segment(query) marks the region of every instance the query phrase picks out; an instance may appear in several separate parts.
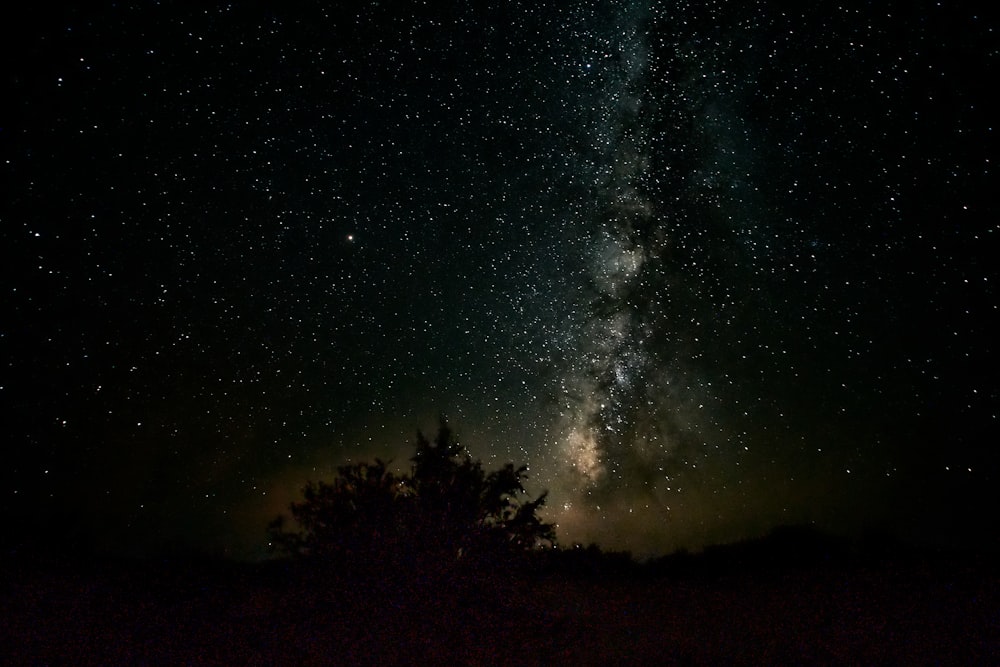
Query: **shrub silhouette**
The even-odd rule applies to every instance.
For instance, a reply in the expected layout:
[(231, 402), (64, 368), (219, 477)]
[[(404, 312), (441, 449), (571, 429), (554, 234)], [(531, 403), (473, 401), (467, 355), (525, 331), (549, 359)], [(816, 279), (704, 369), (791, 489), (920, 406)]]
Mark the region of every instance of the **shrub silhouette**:
[(283, 515), (276, 518), (269, 527), (273, 543), (287, 554), (334, 559), (419, 559), (424, 556), (443, 562), (459, 559), (505, 558), (555, 544), (554, 525), (542, 521), (538, 515), (547, 494), (530, 500), (523, 486), (528, 467), (509, 464), (488, 473), (454, 438), (448, 423), (442, 418), (437, 436), (431, 441), (418, 431), (410, 474), (394, 474), (383, 460), (340, 466), (332, 482), (310, 482), (303, 488), (303, 500), (291, 504), (290, 511), (298, 530), (286, 530), (287, 518)]

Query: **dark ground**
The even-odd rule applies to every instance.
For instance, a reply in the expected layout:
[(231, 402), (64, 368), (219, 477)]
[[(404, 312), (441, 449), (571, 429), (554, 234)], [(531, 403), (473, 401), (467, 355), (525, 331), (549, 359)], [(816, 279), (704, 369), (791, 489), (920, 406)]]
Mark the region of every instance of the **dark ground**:
[(624, 664), (962, 664), (1000, 664), (1000, 576), (989, 558), (966, 556), (931, 556), (831, 562), (821, 559), (803, 564), (716, 555), (670, 558), (644, 567), (586, 557), (562, 558), (541, 572), (500, 575), (468, 572), (403, 576), (369, 567), (367, 573), (322, 574), (280, 563), (253, 565), (218, 562), (96, 562), (68, 566), (54, 561), (10, 559), (4, 564), (0, 605), (0, 663), (17, 665), (114, 664), (322, 665), (327, 664), (619, 665)]

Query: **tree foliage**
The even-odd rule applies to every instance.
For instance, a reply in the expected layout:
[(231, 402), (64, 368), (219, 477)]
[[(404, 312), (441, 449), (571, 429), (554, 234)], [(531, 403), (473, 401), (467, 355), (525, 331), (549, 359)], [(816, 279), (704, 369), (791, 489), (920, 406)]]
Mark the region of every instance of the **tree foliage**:
[(269, 526), (273, 543), (289, 554), (325, 557), (409, 556), (423, 554), (445, 559), (509, 555), (555, 544), (554, 525), (542, 521), (538, 515), (546, 496), (530, 499), (524, 487), (528, 467), (509, 464), (488, 473), (455, 439), (446, 421), (442, 418), (437, 436), (431, 441), (418, 431), (410, 474), (395, 474), (383, 460), (340, 466), (331, 482), (310, 482), (303, 488), (303, 500), (291, 503), (290, 512), (298, 530), (286, 530), (287, 518), (281, 515)]

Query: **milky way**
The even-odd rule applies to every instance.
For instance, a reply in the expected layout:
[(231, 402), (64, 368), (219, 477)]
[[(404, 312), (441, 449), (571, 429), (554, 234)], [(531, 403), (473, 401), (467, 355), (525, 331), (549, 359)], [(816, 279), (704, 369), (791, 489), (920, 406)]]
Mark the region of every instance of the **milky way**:
[[(691, 360), (704, 353), (707, 341), (684, 339), (701, 317), (718, 319), (732, 303), (731, 283), (740, 281), (742, 266), (698, 266), (698, 259), (684, 253), (702, 251), (710, 242), (718, 245), (702, 262), (733, 260), (733, 234), (754, 228), (753, 214), (734, 176), (744, 166), (731, 135), (738, 119), (724, 117), (720, 109), (733, 104), (741, 91), (723, 69), (736, 26), (716, 26), (715, 34), (702, 36), (686, 27), (680, 15), (660, 8), (640, 10), (633, 6), (610, 18), (593, 37), (594, 50), (606, 71), (601, 78), (593, 138), (592, 197), (584, 211), (589, 222), (586, 285), (589, 303), (577, 322), (577, 356), (561, 384), (560, 445), (570, 491), (562, 506), (568, 522), (579, 516), (573, 505), (584, 505), (591, 514), (613, 505), (614, 513), (642, 511), (649, 533), (660, 534), (671, 531), (670, 498), (678, 474), (696, 466), (709, 442), (699, 439), (696, 412), (711, 395), (711, 378)], [(723, 238), (698, 238), (711, 233), (711, 220), (725, 217)], [(712, 444), (717, 450), (723, 436), (717, 431)], [(719, 425), (720, 414), (706, 417)], [(722, 276), (713, 284), (711, 274)]]
[(578, 325), (576, 344), (579, 357), (562, 383), (563, 454), (570, 469), (579, 476), (581, 489), (587, 493), (610, 477), (621, 480), (623, 459), (640, 450), (667, 452), (670, 444), (658, 441), (653, 422), (639, 423), (641, 416), (664, 408), (659, 393), (660, 375), (668, 372), (644, 348), (650, 343), (648, 327), (644, 332), (643, 313), (658, 304), (640, 301), (639, 289), (646, 277), (645, 263), (662, 261), (655, 239), (648, 233), (655, 223), (653, 205), (643, 190), (648, 177), (650, 148), (645, 125), (651, 119), (643, 112), (643, 90), (648, 71), (646, 17), (635, 11), (611, 19), (593, 46), (598, 66), (607, 70), (602, 77), (593, 143), (594, 169), (591, 200), (584, 211), (593, 227), (589, 232), (587, 288), (590, 301)]
[(260, 556), (267, 520), (285, 507), (306, 479), (329, 475), (338, 463), (380, 455), (405, 467), (414, 435), (446, 413), (461, 441), (490, 467), (511, 460), (530, 464), (532, 491), (550, 490), (547, 517), (559, 523), (559, 538), (651, 553), (756, 535), (783, 523), (811, 523), (843, 531), (892, 530), (946, 540), (978, 533), (971, 510), (993, 499), (996, 431), (995, 307), (994, 107), (986, 100), (998, 67), (993, 24), (984, 15), (932, 3), (784, 8), (773, 3), (651, 2), (428, 6), (331, 8), (318, 3), (265, 11), (214, 3), (195, 8), (126, 2), (31, 12), (3, 44), (8, 53), (0, 136), (6, 192), (3, 203), (2, 398), (12, 455), (2, 477), (3, 515), (29, 534), (56, 523), (94, 548), (141, 549), (176, 544)]

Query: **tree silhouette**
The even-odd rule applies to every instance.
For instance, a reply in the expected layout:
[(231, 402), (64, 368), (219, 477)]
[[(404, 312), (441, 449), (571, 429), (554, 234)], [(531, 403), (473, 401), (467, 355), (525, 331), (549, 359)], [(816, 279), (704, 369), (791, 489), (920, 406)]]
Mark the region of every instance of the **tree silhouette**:
[(303, 488), (303, 500), (291, 503), (290, 512), (299, 530), (288, 531), (284, 514), (270, 524), (272, 542), (288, 554), (345, 558), (430, 556), (437, 560), (507, 557), (555, 543), (554, 526), (541, 520), (538, 515), (547, 494), (531, 500), (524, 489), (527, 466), (516, 467), (511, 463), (489, 473), (456, 441), (446, 421), (442, 418), (437, 436), (431, 441), (418, 431), (410, 475), (395, 475), (384, 461), (340, 466), (332, 482), (310, 482)]
[(286, 519), (284, 515), (277, 517), (269, 527), (273, 543), (287, 553), (320, 556), (331, 556), (363, 553), (381, 547), (386, 547), (400, 539), (403, 533), (401, 503), (410, 491), (407, 479), (389, 471), (385, 462), (377, 458), (374, 463), (360, 463), (338, 467), (336, 476), (332, 482), (308, 482), (303, 489), (303, 501), (290, 504), (290, 511), (300, 531), (285, 531)]

